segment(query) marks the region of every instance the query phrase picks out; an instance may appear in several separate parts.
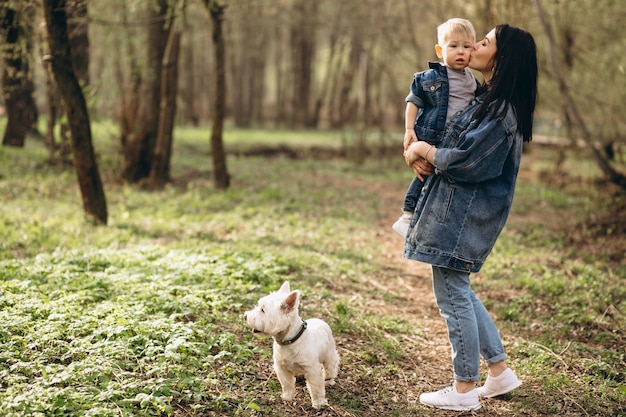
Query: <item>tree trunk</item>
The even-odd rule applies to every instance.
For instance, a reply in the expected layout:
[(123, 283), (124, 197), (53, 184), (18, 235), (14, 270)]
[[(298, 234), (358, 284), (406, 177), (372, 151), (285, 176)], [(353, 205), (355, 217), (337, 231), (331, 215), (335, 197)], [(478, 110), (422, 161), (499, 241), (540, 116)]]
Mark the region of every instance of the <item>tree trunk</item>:
[(93, 147), (87, 107), (81, 88), (73, 70), (70, 45), (67, 28), (66, 0), (43, 0), (43, 9), (47, 27), (48, 40), (51, 56), (51, 67), (62, 97), (70, 129), (71, 143), (74, 164), (82, 197), (85, 214), (98, 224), (107, 224), (107, 208), (103, 186), (98, 169)]
[(310, 124), (311, 119), (309, 115), (311, 96), (312, 75), (313, 71), (312, 66), (315, 47), (315, 19), (317, 12), (317, 2), (313, 1), (295, 1), (294, 17), (290, 33), (293, 69), (294, 85), (293, 103), (294, 115), (294, 127), (311, 127)]
[(229, 102), (233, 104), (231, 114), (237, 127), (250, 127), (253, 122), (262, 122), (265, 78), (268, 44), (268, 28), (267, 21), (273, 17), (269, 15), (262, 19), (258, 19), (258, 16), (263, 16), (268, 13), (265, 9), (267, 5), (262, 2), (255, 1), (232, 5), (233, 9), (230, 14), (233, 19), (230, 23), (230, 27), (237, 27), (237, 30), (232, 32), (232, 40), (228, 46), (229, 56), (228, 60), (230, 81), (236, 87), (229, 97)]
[[(275, 84), (276, 107), (274, 117), (274, 124), (276, 128), (284, 126), (287, 119), (287, 101), (285, 98), (286, 94), (285, 81), (285, 72), (282, 63), (284, 59), (284, 47), (283, 49), (280, 44), (275, 49), (274, 65), (275, 77), (274, 86)], [(274, 37), (280, 43), (281, 41), (282, 27), (276, 24)]]
[(354, 80), (357, 75), (357, 70), (360, 64), (360, 51), (363, 50), (363, 44), (358, 37), (351, 40), (348, 64), (340, 76), (335, 92), (335, 96), (333, 106), (335, 110), (331, 119), (331, 125), (335, 128), (340, 128), (355, 121), (355, 114), (356, 106), (351, 102), (350, 97), (353, 87)]
[(355, 150), (354, 161), (358, 166), (362, 166), (366, 160), (367, 148), (367, 143), (366, 139), (367, 135), (367, 119), (366, 115), (367, 105), (367, 95), (368, 91), (367, 86), (367, 71), (368, 67), (367, 54), (366, 50), (360, 50), (359, 57), (358, 80), (359, 84), (357, 100), (357, 136), (355, 146)]
[(224, 189), (228, 188), (230, 184), (230, 180), (226, 164), (226, 157), (222, 138), (226, 103), (226, 82), (225, 59), (225, 43), (222, 30), (222, 22), (225, 6), (218, 4), (216, 0), (205, 0), (205, 4), (209, 11), (211, 16), (212, 30), (212, 41), (214, 46), (215, 80), (215, 95), (213, 109), (213, 125), (211, 135), (211, 150), (214, 172), (214, 184), (217, 189)]
[(190, 123), (194, 126), (199, 126), (200, 120), (200, 113), (198, 105), (198, 96), (197, 92), (200, 90), (196, 84), (196, 78), (195, 69), (197, 64), (195, 56), (196, 53), (193, 33), (185, 37), (186, 42), (181, 43), (181, 49), (180, 53), (184, 64), (180, 69), (183, 83), (178, 94), (181, 98), (181, 107), (179, 111), (180, 117), (184, 123)]
[(330, 24), (331, 32), (328, 34), (329, 42), (328, 48), (330, 52), (328, 57), (318, 93), (314, 101), (314, 106), (311, 118), (311, 124), (318, 127), (322, 116), (322, 109), (326, 108), (327, 115), (331, 115), (334, 111), (332, 102), (333, 90), (336, 86), (336, 81), (341, 69), (342, 53), (342, 44), (341, 39), (345, 31), (342, 23), (349, 14), (349, 5), (340, 2), (337, 3), (338, 9), (333, 15), (333, 20)]
[(485, 34), (489, 32), (493, 27), (495, 27), (499, 20), (492, 0), (484, 0), (482, 10), (480, 14), (482, 18), (480, 22), (480, 25), (477, 30), (477, 41)]
[(46, 96), (48, 108), (47, 127), (47, 131), (45, 137), (45, 141), (48, 152), (47, 162), (53, 164), (58, 162), (62, 164), (69, 161), (71, 165), (71, 147), (70, 140), (67, 134), (67, 122), (62, 120), (60, 130), (60, 140), (57, 141), (55, 132), (56, 124), (63, 114), (63, 103), (54, 76), (51, 65), (52, 57), (51, 53), (44, 56), (45, 69), (46, 91)]
[(158, 8), (148, 7), (150, 24), (148, 38), (145, 72), (142, 84), (144, 88), (142, 92), (137, 123), (134, 124), (131, 136), (123, 141), (126, 145), (124, 151), (124, 166), (122, 176), (124, 180), (131, 182), (137, 182), (149, 176), (154, 154), (158, 132), (160, 100), (161, 96), (161, 78), (163, 57), (171, 25), (165, 23), (168, 11), (168, 0), (158, 0)]
[[(62, 100), (50, 65), (52, 56), (47, 52), (44, 56), (44, 67), (47, 103), (48, 107), (47, 128), (45, 140), (48, 151), (48, 163), (71, 164), (71, 147), (67, 122), (64, 117)], [(80, 0), (69, 4), (66, 10), (68, 17), (68, 35), (70, 44), (73, 67), (79, 83), (83, 89), (89, 84), (89, 46), (88, 27), (87, 4), (86, 0)], [(55, 133), (57, 122), (60, 122), (59, 132), (60, 136), (58, 141)], [(39, 42), (43, 44), (47, 41), (42, 37)]]
[[(142, 78), (141, 77), (134, 46), (130, 34), (116, 31), (114, 35), (116, 48), (115, 46), (113, 56), (114, 75), (120, 94), (119, 99), (118, 118), (120, 125), (120, 143), (122, 150), (126, 150), (135, 125), (138, 119), (139, 96), (140, 96)], [(130, 73), (128, 81), (124, 76), (123, 63), (124, 47), (130, 61)], [(122, 25), (125, 29), (127, 25), (126, 16), (130, 13), (126, 8), (126, 4), (122, 2), (123, 8), (121, 12)]]
[(88, 8), (87, 4), (88, 0), (75, 0), (68, 3), (68, 8), (67, 12), (69, 16), (68, 23), (68, 33), (72, 50), (72, 60), (76, 77), (83, 88), (89, 85), (89, 68), (90, 56), (89, 52), (90, 46), (88, 32)]
[(557, 84), (559, 93), (564, 104), (565, 109), (573, 124), (578, 130), (580, 135), (590, 151), (600, 169), (611, 182), (626, 189), (626, 176), (614, 170), (608, 161), (592, 141), (592, 136), (585, 123), (575, 103), (570, 94), (567, 86), (558, 66), (554, 38), (550, 24), (547, 19), (544, 11), (539, 0), (534, 0), (534, 2), (541, 25), (546, 36), (547, 57), (550, 71)]
[(150, 171), (149, 184), (150, 188), (162, 188), (170, 179), (170, 162), (173, 137), (173, 131), (176, 112), (176, 106), (178, 75), (178, 61), (180, 50), (180, 44), (181, 32), (176, 29), (172, 29), (170, 34), (163, 61), (162, 68), (162, 79), (161, 100), (159, 122), (159, 128), (152, 166)]
[(26, 136), (29, 131), (36, 131), (36, 123), (38, 116), (33, 94), (34, 90), (33, 74), (30, 68), (30, 50), (32, 46), (32, 31), (24, 26), (32, 24), (33, 16), (32, 10), (28, 10), (28, 6), (20, 10), (13, 8), (10, 1), (2, 0), (0, 4), (0, 45), (2, 49), (2, 86), (7, 115), (7, 122), (2, 145), (20, 147), (24, 146)]

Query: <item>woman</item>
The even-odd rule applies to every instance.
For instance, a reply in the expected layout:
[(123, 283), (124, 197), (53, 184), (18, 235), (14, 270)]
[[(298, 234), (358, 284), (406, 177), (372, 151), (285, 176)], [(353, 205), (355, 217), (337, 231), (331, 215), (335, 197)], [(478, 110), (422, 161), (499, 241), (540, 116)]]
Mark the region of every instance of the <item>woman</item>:
[[(532, 35), (521, 29), (504, 24), (499, 25), (474, 46), (469, 66), (483, 74), (484, 82), (475, 100), (450, 122), (441, 145), (437, 148), (421, 141), (412, 144), (405, 153), (406, 162), (417, 175), (430, 175), (425, 184), (406, 239), (404, 257), (432, 265), (434, 295), (441, 314), (445, 320), (452, 349), (453, 385), (440, 391), (421, 394), (420, 401), (427, 406), (459, 411), (480, 409), (479, 397), (492, 397), (504, 394), (520, 386), (521, 382), (506, 364), (506, 355), (496, 327), (484, 306), (471, 289), (469, 275), (479, 271), (506, 222), (512, 202), (522, 151), (522, 143), (532, 139), (532, 126), (537, 90), (537, 67), (536, 46)], [(488, 366), (488, 376), (484, 385), (476, 390), (475, 383), (479, 381), (480, 355)]]

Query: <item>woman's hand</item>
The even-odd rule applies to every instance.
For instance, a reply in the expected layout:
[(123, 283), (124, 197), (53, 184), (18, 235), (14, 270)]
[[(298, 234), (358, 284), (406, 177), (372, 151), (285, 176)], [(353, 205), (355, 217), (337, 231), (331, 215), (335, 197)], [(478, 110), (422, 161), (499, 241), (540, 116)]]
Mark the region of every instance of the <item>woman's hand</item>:
[(425, 159), (426, 154), (430, 152), (432, 158), (435, 149), (429, 144), (423, 141), (411, 143), (404, 153), (405, 160), (407, 164), (414, 172), (416, 176), (422, 181), (424, 181), (426, 177), (432, 174), (435, 167)]

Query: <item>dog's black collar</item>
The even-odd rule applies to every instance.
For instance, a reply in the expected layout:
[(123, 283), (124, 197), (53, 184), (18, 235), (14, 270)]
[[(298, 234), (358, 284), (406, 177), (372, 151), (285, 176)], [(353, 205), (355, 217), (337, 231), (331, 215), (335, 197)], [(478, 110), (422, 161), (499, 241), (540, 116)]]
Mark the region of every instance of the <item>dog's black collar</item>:
[(288, 339), (285, 339), (280, 341), (275, 339), (276, 343), (282, 346), (289, 345), (297, 341), (302, 335), (306, 329), (307, 328), (307, 324), (305, 320), (301, 319), (302, 323), (297, 333), (292, 337)]

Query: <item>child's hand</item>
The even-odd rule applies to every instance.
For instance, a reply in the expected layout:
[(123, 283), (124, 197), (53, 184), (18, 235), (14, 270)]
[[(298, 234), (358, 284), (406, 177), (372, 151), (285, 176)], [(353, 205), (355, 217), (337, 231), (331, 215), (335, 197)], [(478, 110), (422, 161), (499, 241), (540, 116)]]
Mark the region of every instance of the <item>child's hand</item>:
[(404, 151), (406, 151), (410, 145), (410, 144), (418, 141), (418, 139), (413, 128), (409, 129), (405, 129), (404, 141), (403, 148), (404, 146)]

